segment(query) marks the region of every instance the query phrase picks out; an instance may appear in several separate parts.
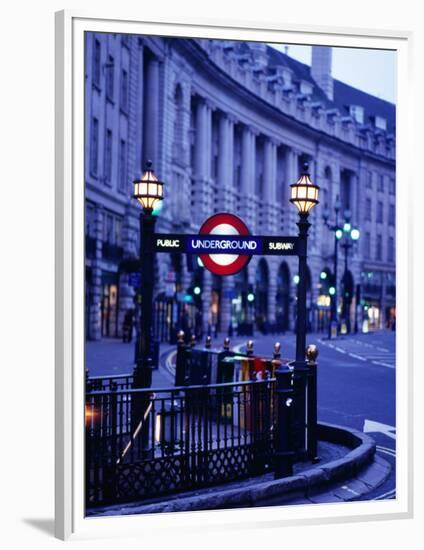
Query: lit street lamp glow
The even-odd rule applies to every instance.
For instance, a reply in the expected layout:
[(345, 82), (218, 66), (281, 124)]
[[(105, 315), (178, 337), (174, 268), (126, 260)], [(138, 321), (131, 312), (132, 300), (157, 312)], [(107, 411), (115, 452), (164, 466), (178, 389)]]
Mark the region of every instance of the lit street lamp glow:
[(357, 229), (352, 229), (351, 232), (351, 238), (354, 240), (358, 240), (360, 237), (360, 231)]

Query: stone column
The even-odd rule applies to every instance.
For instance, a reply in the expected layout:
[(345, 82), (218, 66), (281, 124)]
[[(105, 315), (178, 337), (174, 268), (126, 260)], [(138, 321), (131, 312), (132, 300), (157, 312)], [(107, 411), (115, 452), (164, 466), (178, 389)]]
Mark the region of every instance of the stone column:
[(360, 192), (359, 189), (359, 179), (357, 173), (351, 173), (350, 180), (351, 204), (351, 212), (352, 216), (351, 221), (353, 225), (358, 225), (359, 197)]
[(277, 283), (277, 278), (276, 273), (274, 267), (270, 261), (269, 270), (268, 293), (267, 309), (268, 307), (268, 320), (271, 330), (275, 326), (276, 320), (276, 305)]
[(264, 209), (265, 225), (266, 229), (272, 233), (277, 231), (276, 208), (277, 199), (276, 192), (276, 181), (277, 147), (276, 143), (272, 139), (265, 141), (264, 162)]
[(234, 120), (223, 113), (220, 118), (219, 125), (219, 153), (218, 176), (218, 186), (219, 206), (221, 210), (233, 212), (234, 206), (232, 199), (233, 174), (234, 154)]
[[(122, 236), (122, 245), (125, 258), (138, 256), (138, 251), (136, 246), (137, 236), (137, 232), (139, 232), (139, 219), (130, 213), (134, 210), (129, 203), (126, 208), (123, 221)], [(118, 325), (117, 327), (119, 336), (121, 336), (124, 317), (127, 310), (134, 307), (134, 303), (135, 289), (129, 285), (129, 275), (126, 273), (122, 273), (119, 279), (119, 304)]]
[(289, 236), (290, 234), (297, 235), (297, 228), (296, 224), (298, 215), (296, 207), (290, 203), (289, 198), (290, 200), (291, 185), (297, 181), (299, 177), (299, 158), (300, 152), (291, 148), (287, 150), (286, 157), (286, 172), (287, 176), (286, 179), (287, 183), (286, 188), (286, 194), (285, 203), (287, 210), (285, 230)]
[(211, 214), (209, 208), (210, 181), (211, 131), (211, 107), (203, 100), (198, 101), (196, 113), (196, 136), (195, 159), (194, 165), (195, 169), (195, 206), (194, 217), (197, 223), (202, 222), (207, 214)]
[(101, 311), (102, 289), (102, 271), (101, 266), (103, 235), (103, 207), (96, 205), (95, 210), (95, 230), (96, 248), (95, 257), (92, 261), (91, 294), (89, 298), (90, 302), (89, 307), (89, 334), (91, 340), (101, 340)]
[(204, 269), (203, 277), (202, 300), (202, 308), (203, 328), (204, 334), (207, 335), (209, 328), (212, 332), (212, 327), (210, 327), (210, 309), (211, 303), (212, 281), (212, 274), (208, 270)]
[(231, 310), (232, 304), (231, 291), (234, 287), (234, 281), (233, 276), (225, 276), (222, 278), (221, 295), (221, 301), (220, 308), (221, 306), (220, 317), (220, 329), (223, 334), (227, 336), (231, 320)]
[(243, 217), (252, 232), (254, 230), (253, 226), (255, 217), (254, 206), (254, 188), (255, 166), (255, 136), (251, 129), (246, 125), (243, 130), (242, 141), (242, 158), (241, 173), (242, 193), (241, 200)]
[(143, 137), (144, 151), (144, 161), (148, 160), (152, 160), (155, 169), (159, 161), (158, 151), (159, 137), (159, 96), (160, 92), (159, 81), (159, 61), (153, 57), (148, 60), (146, 73), (145, 92), (145, 120)]

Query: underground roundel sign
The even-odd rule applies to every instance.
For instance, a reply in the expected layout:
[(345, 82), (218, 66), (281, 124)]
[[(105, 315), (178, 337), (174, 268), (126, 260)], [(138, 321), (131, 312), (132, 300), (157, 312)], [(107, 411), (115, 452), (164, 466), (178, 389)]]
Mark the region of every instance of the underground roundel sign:
[[(210, 235), (212, 240), (214, 235), (219, 236), (249, 236), (249, 230), (243, 221), (235, 215), (228, 213), (218, 213), (207, 219), (200, 228), (199, 234), (203, 236)], [(237, 273), (247, 265), (252, 257), (248, 254), (222, 253), (221, 249), (220, 254), (200, 254), (201, 261), (208, 270), (217, 275), (231, 275)], [(229, 240), (228, 250), (232, 250), (231, 245), (231, 241)]]

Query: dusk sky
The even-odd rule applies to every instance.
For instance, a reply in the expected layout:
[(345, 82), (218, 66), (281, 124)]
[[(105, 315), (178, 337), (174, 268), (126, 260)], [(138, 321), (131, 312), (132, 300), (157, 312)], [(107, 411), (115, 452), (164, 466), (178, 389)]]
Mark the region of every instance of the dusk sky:
[[(396, 52), (387, 50), (379, 50), (333, 47), (333, 77), (337, 79), (371, 94), (391, 102), (396, 103)], [(311, 46), (271, 44), (275, 48), (285, 52), (287, 47), (288, 55), (306, 64), (311, 65)]]

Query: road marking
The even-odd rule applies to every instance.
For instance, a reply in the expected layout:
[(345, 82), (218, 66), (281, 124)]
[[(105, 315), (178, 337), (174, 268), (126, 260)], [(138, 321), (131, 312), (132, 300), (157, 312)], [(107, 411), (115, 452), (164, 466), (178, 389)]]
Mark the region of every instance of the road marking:
[[(232, 348), (235, 353), (241, 353), (241, 348), (245, 346), (246, 344), (247, 343), (242, 343), (237, 345)], [(252, 340), (254, 344), (255, 341), (256, 340)]]
[(366, 361), (366, 358), (353, 353), (349, 353), (349, 356), (362, 361)]
[(382, 433), (393, 439), (396, 439), (396, 434), (392, 432), (396, 432), (396, 427), (395, 427), (382, 423), (366, 419), (365, 418), (363, 429), (363, 433)]
[(381, 361), (377, 361), (373, 360), (372, 363), (376, 365), (387, 367), (393, 369), (397, 368), (394, 366), (396, 365), (389, 364)]
[(346, 354), (347, 352), (343, 349), (339, 347), (334, 347), (334, 349), (340, 353)]
[(175, 355), (176, 357), (177, 352), (178, 351), (174, 350), (170, 352), (166, 358), (165, 364), (166, 368), (171, 375), (175, 375), (175, 367), (172, 361), (174, 357)]
[(394, 498), (396, 497), (396, 489), (391, 489), (393, 490), (388, 491), (385, 493), (374, 498), (373, 500), (380, 500)]

